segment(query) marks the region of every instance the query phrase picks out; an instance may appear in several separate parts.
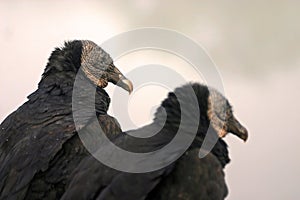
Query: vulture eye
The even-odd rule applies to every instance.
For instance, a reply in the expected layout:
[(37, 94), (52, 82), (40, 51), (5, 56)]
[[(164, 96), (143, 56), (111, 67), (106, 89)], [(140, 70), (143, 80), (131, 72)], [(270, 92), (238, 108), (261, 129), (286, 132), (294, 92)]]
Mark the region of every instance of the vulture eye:
[(231, 109), (228, 109), (226, 112), (226, 113), (227, 118), (231, 118), (229, 117), (233, 116), (233, 113)]
[(115, 67), (114, 66), (113, 64), (109, 64), (107, 70), (109, 72), (113, 72)]

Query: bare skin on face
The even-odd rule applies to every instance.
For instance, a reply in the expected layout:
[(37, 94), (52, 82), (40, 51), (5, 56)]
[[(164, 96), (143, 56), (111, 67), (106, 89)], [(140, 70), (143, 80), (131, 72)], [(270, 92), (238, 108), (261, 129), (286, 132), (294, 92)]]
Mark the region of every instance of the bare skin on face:
[(101, 48), (92, 41), (82, 41), (83, 47), (82, 45), (81, 65), (81, 69), (90, 80), (97, 86), (101, 88), (105, 88), (108, 84), (110, 82), (121, 87), (130, 93), (131, 93), (133, 89), (133, 85), (131, 81), (126, 78), (120, 71), (117, 67), (114, 66), (113, 61), (109, 55)]
[(242, 126), (238, 120), (237, 120), (233, 114), (232, 109), (227, 99), (214, 89), (210, 89), (210, 94), (208, 100), (208, 109), (207, 113), (210, 120), (212, 126), (216, 131), (217, 132), (219, 137), (221, 138), (225, 137), (228, 133), (231, 133), (235, 135), (241, 139), (246, 142), (246, 141), (248, 137), (248, 132), (246, 128)]

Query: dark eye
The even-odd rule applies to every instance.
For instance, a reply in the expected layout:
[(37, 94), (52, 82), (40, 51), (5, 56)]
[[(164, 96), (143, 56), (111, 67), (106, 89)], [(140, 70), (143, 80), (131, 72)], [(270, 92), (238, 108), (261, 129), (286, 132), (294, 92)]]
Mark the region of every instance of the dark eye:
[(114, 65), (113, 64), (109, 64), (107, 70), (109, 72), (113, 72), (114, 70)]
[(226, 112), (227, 117), (228, 116), (232, 116), (233, 114), (232, 106), (227, 102), (227, 106), (225, 107), (227, 107)]
[(233, 113), (231, 109), (227, 109), (226, 113), (226, 117), (229, 118), (231, 118), (233, 115)]
[(226, 112), (227, 117), (228, 116), (232, 115), (231, 114), (231, 113), (228, 109)]

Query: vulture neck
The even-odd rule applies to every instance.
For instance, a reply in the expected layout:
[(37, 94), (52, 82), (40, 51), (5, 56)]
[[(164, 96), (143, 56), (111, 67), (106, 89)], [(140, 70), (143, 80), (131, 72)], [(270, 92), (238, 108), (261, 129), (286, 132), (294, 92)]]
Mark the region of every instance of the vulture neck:
[[(206, 134), (210, 123), (207, 113), (208, 109), (208, 101), (209, 93), (208, 88), (200, 85), (198, 85), (186, 85), (176, 89), (173, 94), (173, 92), (169, 93), (168, 97), (162, 103), (155, 114), (154, 123), (167, 130), (169, 130), (167, 133), (174, 136), (177, 132), (180, 127), (185, 134), (190, 135), (195, 135), (195, 130), (197, 131), (194, 143), (197, 146), (201, 145), (202, 141)], [(197, 102), (192, 101), (195, 95), (190, 92), (190, 86), (192, 86), (197, 98)], [(181, 97), (182, 101), (181, 104), (186, 109), (181, 112), (181, 107), (177, 96)], [(198, 112), (194, 112), (199, 109), (200, 117)], [(188, 120), (181, 121), (183, 118)]]
[(65, 105), (69, 105), (70, 110), (75, 103), (77, 108), (85, 110), (85, 114), (92, 115), (106, 115), (109, 107), (110, 102), (110, 98), (104, 89), (97, 87), (89, 80), (84, 76), (79, 77), (81, 78), (76, 78), (77, 83), (75, 85), (75, 74), (69, 77), (61, 76), (61, 77), (57, 74), (51, 74), (43, 78), (39, 85), (39, 89), (32, 95), (29, 96), (29, 100), (36, 93), (43, 94), (42, 96), (46, 98), (46, 101), (51, 101), (52, 105), (64, 103)]
[[(95, 114), (95, 110), (97, 115), (102, 114), (106, 114), (107, 112), (110, 101), (109, 97), (105, 90), (101, 88), (95, 88), (96, 86), (84, 75), (80, 75), (78, 79), (78, 74), (83, 74), (80, 68), (81, 64), (82, 42), (78, 41), (74, 41), (72, 42), (66, 42), (64, 48), (56, 48), (52, 53), (50, 57), (45, 70), (43, 74), (42, 79), (39, 84), (38, 90), (28, 97), (29, 100), (34, 99), (35, 94), (44, 94), (39, 96), (46, 99), (46, 101), (50, 101), (52, 105), (60, 104), (69, 105), (65, 108), (72, 110), (72, 102), (81, 102), (85, 104), (85, 108), (88, 107), (94, 112), (92, 113), (86, 113), (90, 115)], [(81, 82), (74, 87), (75, 79), (81, 81)], [(74, 95), (73, 91), (76, 91), (76, 98), (74, 101)]]

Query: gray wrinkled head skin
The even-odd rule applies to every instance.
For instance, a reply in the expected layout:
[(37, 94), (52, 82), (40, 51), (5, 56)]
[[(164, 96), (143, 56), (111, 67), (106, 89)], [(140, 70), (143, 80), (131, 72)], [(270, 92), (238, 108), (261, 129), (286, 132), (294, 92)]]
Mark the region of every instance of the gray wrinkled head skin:
[(108, 53), (103, 50), (103, 49), (93, 42), (88, 40), (82, 40), (81, 69), (90, 80), (97, 86), (101, 88), (105, 88), (109, 81), (121, 87), (131, 93), (133, 89), (132, 83), (120, 72), (118, 68), (115, 67), (112, 59)]
[(209, 103), (208, 110), (208, 116), (210, 120), (212, 126), (217, 132), (219, 136), (220, 137), (224, 137), (230, 132), (237, 136), (243, 140), (246, 141), (248, 137), (248, 133), (245, 127), (243, 127), (235, 117), (233, 114), (232, 107), (228, 101), (223, 95), (213, 88), (209, 88), (209, 93), (208, 105)]

